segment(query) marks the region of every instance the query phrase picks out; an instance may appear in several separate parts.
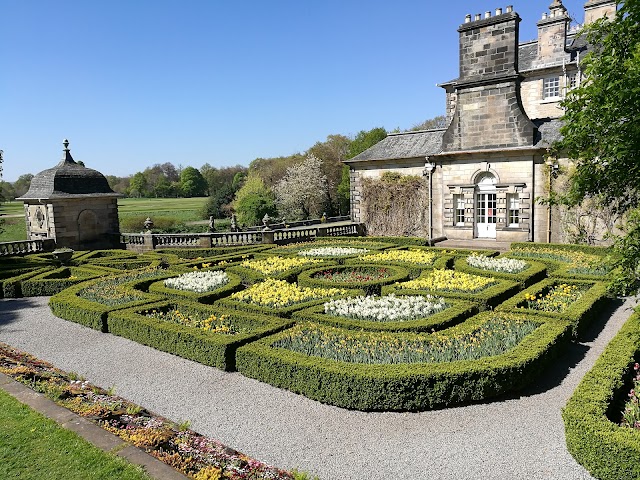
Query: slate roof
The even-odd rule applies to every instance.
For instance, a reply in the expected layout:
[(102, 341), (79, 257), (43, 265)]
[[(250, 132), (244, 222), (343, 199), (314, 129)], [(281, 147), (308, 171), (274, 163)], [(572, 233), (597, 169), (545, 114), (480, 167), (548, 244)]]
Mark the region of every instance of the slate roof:
[(54, 167), (43, 171), (33, 177), (28, 192), (17, 199), (48, 199), (96, 196), (120, 196), (110, 188), (106, 179), (100, 172), (77, 164), (73, 159), (68, 148), (68, 140), (64, 141), (63, 159)]
[(345, 161), (345, 163), (386, 160), (418, 158), (440, 153), (442, 149), (442, 140), (446, 129), (438, 129), (436, 130), (429, 130), (398, 133), (391, 133), (384, 139), (358, 155), (350, 159)]

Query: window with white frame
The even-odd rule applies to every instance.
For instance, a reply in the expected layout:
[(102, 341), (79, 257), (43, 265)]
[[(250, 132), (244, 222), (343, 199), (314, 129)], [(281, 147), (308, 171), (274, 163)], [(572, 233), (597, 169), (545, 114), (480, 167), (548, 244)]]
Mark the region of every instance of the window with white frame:
[(560, 97), (560, 79), (559, 75), (554, 77), (548, 77), (543, 79), (543, 99), (551, 99)]
[(579, 72), (572, 72), (574, 73), (569, 73), (567, 76), (567, 89), (570, 90), (576, 88), (579, 84)]
[(454, 197), (454, 224), (457, 225), (464, 226), (465, 218), (465, 205), (464, 196), (461, 194), (455, 194)]
[(516, 192), (515, 194), (508, 194), (507, 199), (508, 227), (518, 227), (520, 222), (520, 205), (519, 196)]

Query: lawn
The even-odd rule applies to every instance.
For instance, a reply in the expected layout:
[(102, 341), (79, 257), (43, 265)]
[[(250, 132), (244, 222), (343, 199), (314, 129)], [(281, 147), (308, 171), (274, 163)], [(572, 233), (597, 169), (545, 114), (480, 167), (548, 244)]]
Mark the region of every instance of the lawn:
[(41, 480), (51, 479), (82, 480), (90, 478), (94, 480), (103, 479), (147, 480), (151, 479), (139, 468), (112, 454), (106, 453), (86, 441), (73, 432), (64, 429), (52, 420), (46, 418), (27, 406), (22, 404), (5, 392), (0, 390), (0, 478), (13, 478)]

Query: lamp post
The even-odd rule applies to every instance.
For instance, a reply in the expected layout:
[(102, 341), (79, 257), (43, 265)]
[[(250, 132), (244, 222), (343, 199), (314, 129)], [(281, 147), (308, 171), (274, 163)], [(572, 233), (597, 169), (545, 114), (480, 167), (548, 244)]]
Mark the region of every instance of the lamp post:
[(428, 245), (432, 247), (432, 173), (436, 166), (435, 163), (431, 162), (429, 157), (425, 157), (425, 166), (423, 171), (423, 175), (428, 175), (428, 197), (429, 201), (428, 220)]
[[(549, 170), (549, 182), (548, 186), (549, 190), (549, 197), (551, 197), (552, 189), (552, 179), (556, 177), (559, 169), (559, 165), (557, 159), (554, 155), (548, 154), (545, 159), (545, 164)], [(548, 204), (547, 221), (547, 243), (551, 243), (552, 225), (551, 223), (552, 219), (552, 207), (551, 203)]]

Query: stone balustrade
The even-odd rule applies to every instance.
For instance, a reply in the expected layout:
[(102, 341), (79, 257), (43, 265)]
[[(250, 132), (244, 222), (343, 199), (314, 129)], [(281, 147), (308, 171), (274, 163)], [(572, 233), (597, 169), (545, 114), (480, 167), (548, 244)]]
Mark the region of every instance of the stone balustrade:
[(24, 255), (32, 253), (40, 253), (53, 251), (55, 248), (55, 241), (52, 239), (39, 239), (37, 240), (30, 240), (6, 242), (0, 242), (0, 256), (13, 256)]

